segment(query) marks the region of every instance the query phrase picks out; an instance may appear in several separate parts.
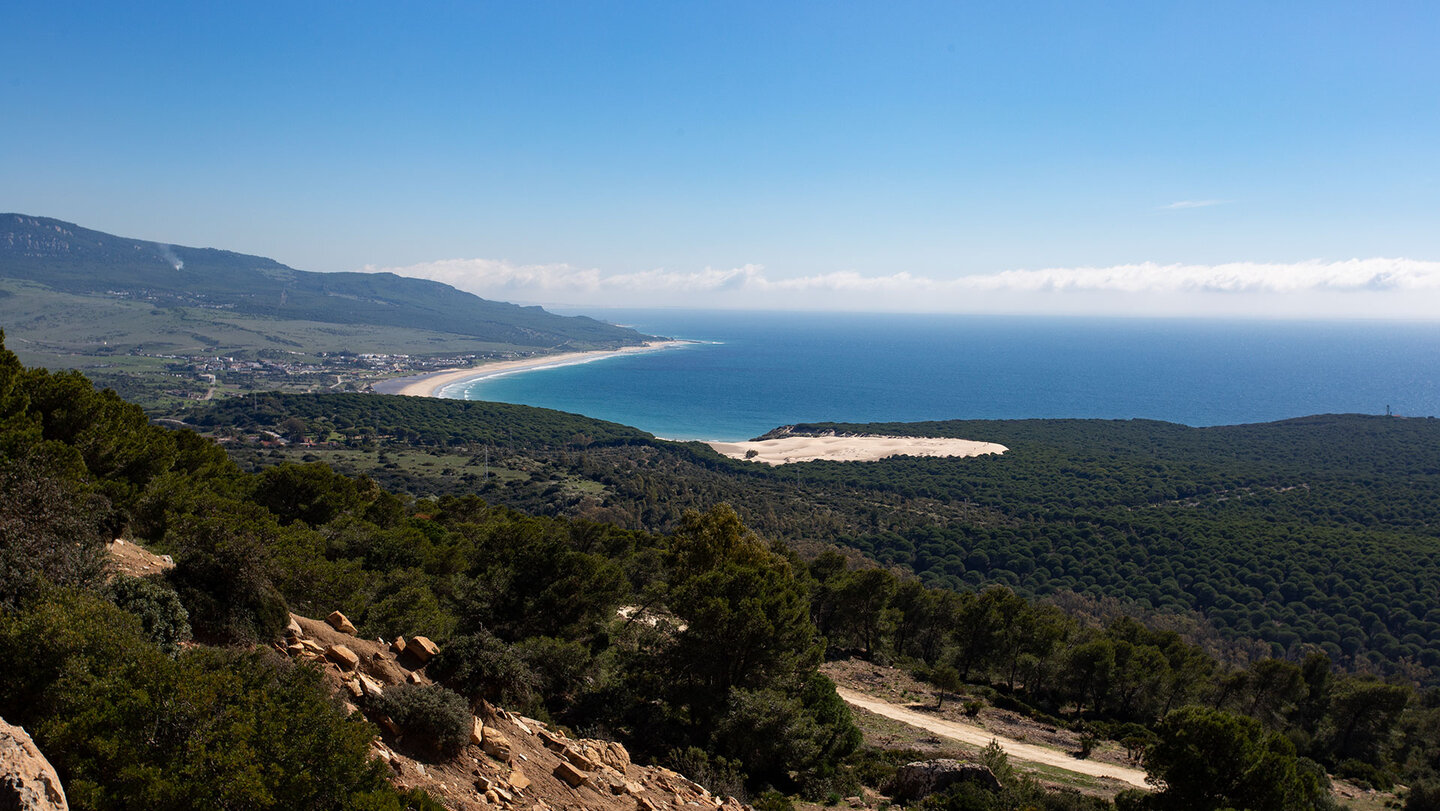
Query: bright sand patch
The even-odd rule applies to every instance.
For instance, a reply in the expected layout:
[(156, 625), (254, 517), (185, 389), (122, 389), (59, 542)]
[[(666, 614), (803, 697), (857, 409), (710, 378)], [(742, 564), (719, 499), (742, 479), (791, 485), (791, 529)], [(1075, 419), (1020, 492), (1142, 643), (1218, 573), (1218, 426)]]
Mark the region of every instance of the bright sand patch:
[(946, 438), (879, 436), (826, 436), (796, 436), (745, 442), (713, 442), (707, 443), (719, 453), (738, 459), (747, 459), (772, 465), (819, 460), (840, 461), (871, 461), (899, 455), (943, 457), (963, 457), (1006, 452), (1009, 448), (995, 443)]
[(455, 383), (475, 381), (508, 374), (589, 362), (615, 356), (660, 350), (685, 344), (685, 341), (657, 341), (638, 346), (626, 347), (621, 349), (563, 353), (519, 360), (494, 362), (475, 367), (449, 370), (425, 375), (392, 392), (399, 395), (438, 397), (442, 389)]

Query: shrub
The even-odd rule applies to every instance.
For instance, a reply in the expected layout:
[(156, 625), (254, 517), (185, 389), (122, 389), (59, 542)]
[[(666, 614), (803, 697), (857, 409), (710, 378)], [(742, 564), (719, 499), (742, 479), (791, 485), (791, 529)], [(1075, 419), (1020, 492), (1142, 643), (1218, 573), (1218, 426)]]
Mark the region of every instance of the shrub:
[(999, 744), (997, 739), (992, 738), (991, 742), (981, 751), (979, 759), (981, 764), (988, 768), (1002, 785), (1009, 785), (1015, 780), (1014, 769), (1008, 761), (1008, 755)]
[(427, 673), (435, 680), (458, 692), (473, 703), (482, 699), (509, 706), (526, 706), (533, 702), (540, 680), (515, 649), (483, 629), (479, 632), (452, 638), (427, 666)]
[(463, 697), (453, 691), (434, 685), (399, 684), (391, 687), (371, 700), (371, 706), (375, 711), (389, 716), (405, 735), (412, 746), (444, 758), (456, 755), (467, 741), (473, 722), (469, 706)]
[(179, 652), (182, 643), (189, 641), (191, 635), (188, 614), (175, 591), (156, 579), (119, 576), (107, 587), (108, 597), (116, 606), (139, 619), (146, 635), (168, 654), (173, 656)]
[(200, 507), (206, 513), (185, 516), (172, 523), (165, 540), (177, 549), (177, 565), (167, 576), (184, 603), (194, 632), (202, 639), (224, 642), (254, 642), (277, 638), (289, 618), (287, 605), (272, 582), (271, 550), (277, 546), (278, 529), (269, 517), (257, 515), (254, 508), (220, 499)]
[(1419, 782), (1411, 788), (1405, 801), (1404, 811), (1440, 811), (1440, 784), (1425, 782)]
[(777, 791), (771, 790), (763, 793), (753, 800), (752, 804), (755, 811), (794, 811), (794, 804), (789, 797)]
[(672, 748), (664, 760), (666, 765), (718, 795), (735, 797), (743, 802), (748, 798), (745, 788), (746, 775), (740, 770), (740, 763), (718, 755), (711, 755), (698, 747), (691, 746), (683, 750)]

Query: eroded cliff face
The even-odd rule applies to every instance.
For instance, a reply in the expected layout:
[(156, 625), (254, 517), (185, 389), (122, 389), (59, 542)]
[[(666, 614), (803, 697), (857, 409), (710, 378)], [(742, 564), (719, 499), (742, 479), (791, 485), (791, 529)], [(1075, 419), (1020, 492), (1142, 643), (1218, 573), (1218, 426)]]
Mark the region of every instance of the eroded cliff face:
[(23, 728), (11, 725), (0, 718), (0, 811), (68, 811), (68, 804), (58, 776), (53, 768)]

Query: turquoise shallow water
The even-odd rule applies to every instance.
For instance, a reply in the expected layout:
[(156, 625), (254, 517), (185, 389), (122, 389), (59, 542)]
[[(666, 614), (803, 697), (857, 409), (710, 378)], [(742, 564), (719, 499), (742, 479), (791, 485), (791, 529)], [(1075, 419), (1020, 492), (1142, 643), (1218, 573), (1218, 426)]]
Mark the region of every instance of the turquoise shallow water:
[(894, 421), (1047, 417), (1152, 418), (1200, 426), (1276, 420), (1318, 413), (1353, 412), (1440, 416), (1440, 323), (1286, 322), (752, 313), (666, 310), (587, 313), (646, 332), (700, 342), (680, 348), (522, 373), (451, 388), (446, 395), (544, 406), (624, 423), (670, 439), (748, 439), (780, 425), (805, 421)]

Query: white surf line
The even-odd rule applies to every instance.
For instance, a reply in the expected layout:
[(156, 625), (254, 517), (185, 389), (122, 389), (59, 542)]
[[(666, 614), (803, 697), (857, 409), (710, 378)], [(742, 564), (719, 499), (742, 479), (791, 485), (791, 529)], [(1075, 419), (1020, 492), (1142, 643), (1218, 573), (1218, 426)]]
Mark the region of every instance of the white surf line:
[(977, 725), (964, 724), (935, 717), (870, 697), (850, 689), (837, 686), (837, 693), (849, 704), (881, 716), (923, 729), (956, 741), (982, 748), (995, 739), (1013, 761), (1042, 764), (1085, 775), (1115, 779), (1149, 791), (1154, 788), (1145, 782), (1146, 773), (1142, 770), (1118, 765), (1075, 758), (1066, 753), (1050, 748), (1022, 742), (988, 731)]

